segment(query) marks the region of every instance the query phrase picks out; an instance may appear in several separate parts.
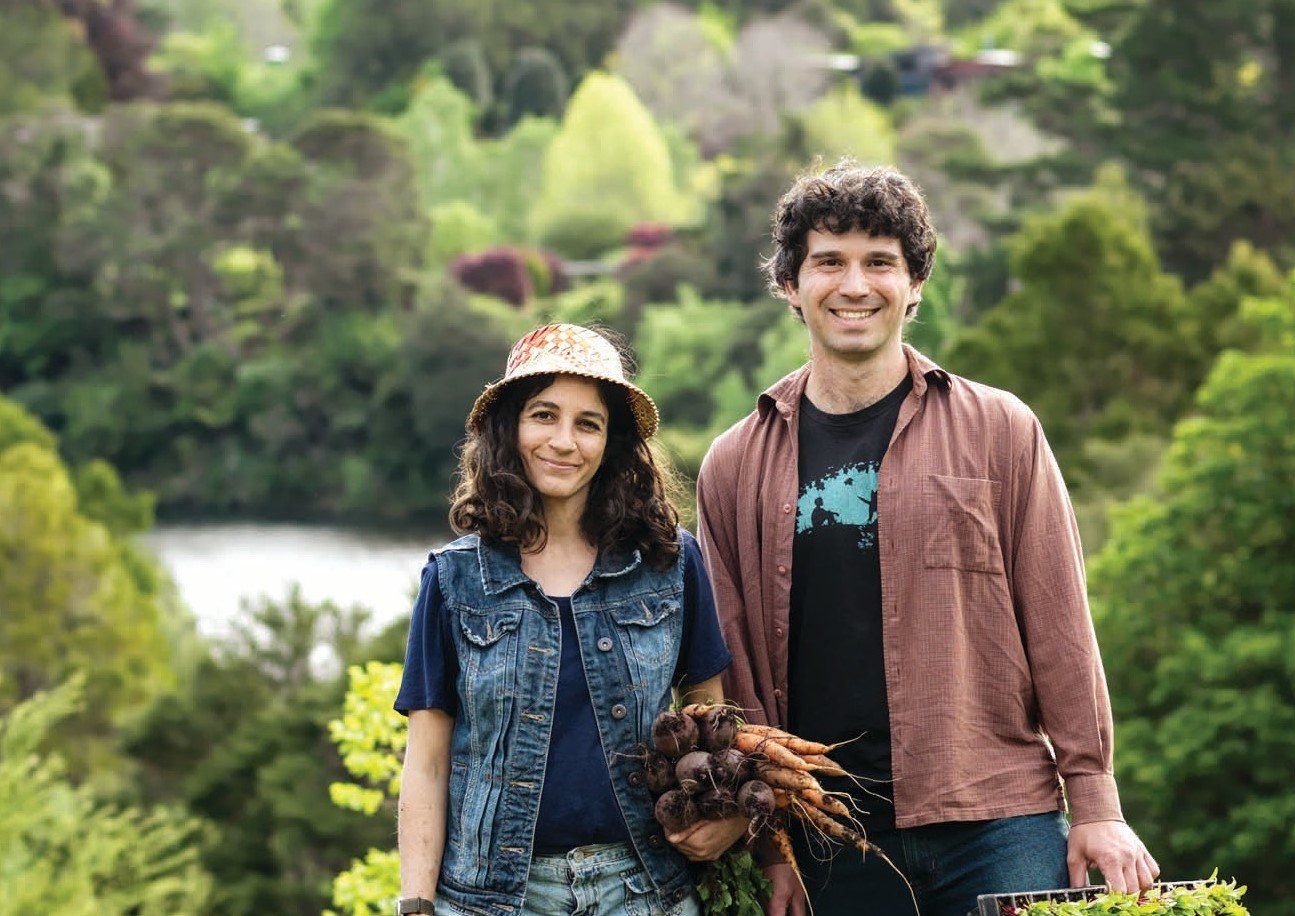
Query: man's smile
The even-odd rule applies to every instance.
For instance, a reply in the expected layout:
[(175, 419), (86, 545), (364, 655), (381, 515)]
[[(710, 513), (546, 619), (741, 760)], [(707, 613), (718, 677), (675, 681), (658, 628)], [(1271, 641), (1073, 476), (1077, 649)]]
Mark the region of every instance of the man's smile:
[(841, 308), (829, 308), (829, 311), (836, 317), (847, 320), (863, 320), (870, 317), (880, 311), (881, 306), (870, 308), (847, 309)]

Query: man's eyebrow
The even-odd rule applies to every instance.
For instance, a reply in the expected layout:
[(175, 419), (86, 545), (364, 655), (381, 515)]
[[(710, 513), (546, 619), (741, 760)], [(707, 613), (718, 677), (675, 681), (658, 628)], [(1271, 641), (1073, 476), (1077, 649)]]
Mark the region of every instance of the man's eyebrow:
[[(897, 262), (901, 256), (887, 249), (875, 249), (866, 252), (864, 256), (869, 259), (881, 259), (892, 262)], [(812, 252), (806, 259), (815, 262), (828, 259), (842, 259), (844, 256), (841, 251), (835, 249)]]

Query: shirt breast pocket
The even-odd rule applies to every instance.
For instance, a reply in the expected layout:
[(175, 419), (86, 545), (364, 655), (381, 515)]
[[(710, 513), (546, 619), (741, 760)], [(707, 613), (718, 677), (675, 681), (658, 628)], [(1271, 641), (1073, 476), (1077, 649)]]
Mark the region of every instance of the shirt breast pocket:
[(1004, 572), (1003, 559), (999, 541), (996, 511), (1000, 488), (1000, 482), (988, 479), (929, 475), (923, 497), (923, 522), (927, 534), (924, 555), (925, 566), (929, 568), (951, 568), (969, 571), (1000, 574)]

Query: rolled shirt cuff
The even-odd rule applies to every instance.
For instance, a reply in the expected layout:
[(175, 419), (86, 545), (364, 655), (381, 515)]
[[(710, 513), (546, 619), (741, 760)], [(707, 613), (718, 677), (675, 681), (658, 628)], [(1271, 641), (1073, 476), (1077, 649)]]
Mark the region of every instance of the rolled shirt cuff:
[(1124, 821), (1114, 775), (1105, 773), (1072, 776), (1063, 780), (1071, 826), (1100, 821)]

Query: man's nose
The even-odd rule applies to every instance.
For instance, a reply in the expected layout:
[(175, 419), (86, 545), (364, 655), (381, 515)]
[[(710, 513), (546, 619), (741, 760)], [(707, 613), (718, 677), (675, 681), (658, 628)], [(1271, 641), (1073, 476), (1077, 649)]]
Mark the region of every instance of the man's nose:
[(846, 266), (844, 274), (838, 287), (838, 292), (842, 295), (850, 297), (865, 297), (870, 291), (870, 285), (866, 272), (860, 264), (851, 263)]

